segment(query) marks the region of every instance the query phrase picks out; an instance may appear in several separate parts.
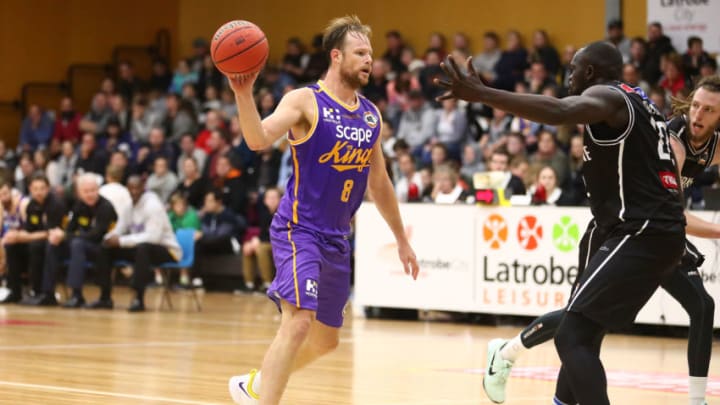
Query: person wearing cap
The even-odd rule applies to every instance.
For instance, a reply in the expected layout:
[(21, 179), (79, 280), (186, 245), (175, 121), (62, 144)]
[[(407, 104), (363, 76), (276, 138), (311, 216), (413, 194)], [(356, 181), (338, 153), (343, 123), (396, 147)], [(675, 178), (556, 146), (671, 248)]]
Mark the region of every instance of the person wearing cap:
[(613, 19), (607, 23), (607, 40), (615, 45), (620, 52), (624, 63), (628, 63), (631, 58), (630, 50), (631, 46), (631, 42), (630, 39), (624, 36), (624, 29), (622, 20), (618, 19)]

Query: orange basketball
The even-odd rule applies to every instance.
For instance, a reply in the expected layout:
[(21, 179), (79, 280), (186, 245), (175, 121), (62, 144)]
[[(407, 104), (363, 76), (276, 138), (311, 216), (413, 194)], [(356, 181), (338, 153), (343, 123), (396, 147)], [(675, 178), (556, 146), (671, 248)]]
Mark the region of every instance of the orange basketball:
[(269, 53), (269, 46), (266, 36), (260, 28), (251, 22), (240, 20), (235, 20), (222, 25), (213, 36), (210, 49), (212, 59), (217, 68), (225, 74), (250, 74), (260, 71), (267, 60)]

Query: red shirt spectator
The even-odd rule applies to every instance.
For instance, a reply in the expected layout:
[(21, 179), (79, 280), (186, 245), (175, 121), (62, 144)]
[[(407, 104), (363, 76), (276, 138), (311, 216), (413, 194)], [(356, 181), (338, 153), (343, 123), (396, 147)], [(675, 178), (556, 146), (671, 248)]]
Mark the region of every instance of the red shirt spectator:
[(73, 109), (73, 103), (71, 98), (66, 97), (61, 100), (60, 111), (55, 122), (53, 134), (53, 139), (61, 143), (65, 141), (69, 141), (75, 144), (79, 141), (81, 134), (79, 126), (82, 116)]
[(224, 124), (218, 112), (213, 110), (207, 112), (206, 118), (205, 127), (202, 131), (200, 131), (195, 141), (196, 147), (202, 149), (209, 155), (212, 151), (211, 147), (208, 143), (212, 132), (218, 129), (225, 128)]

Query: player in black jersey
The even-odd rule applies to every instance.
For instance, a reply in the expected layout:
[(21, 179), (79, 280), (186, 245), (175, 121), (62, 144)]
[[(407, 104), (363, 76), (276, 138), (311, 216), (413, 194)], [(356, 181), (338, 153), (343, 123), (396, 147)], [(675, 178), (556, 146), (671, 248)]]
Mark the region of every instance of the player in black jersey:
[[(720, 163), (718, 148), (720, 139), (720, 77), (714, 76), (702, 79), (687, 101), (675, 100), (673, 104), (674, 116), (668, 124), (672, 148), (678, 161), (683, 186), (688, 187), (693, 183), (693, 179), (709, 166)], [(690, 242), (686, 242), (686, 251), (681, 263), (660, 285), (682, 305), (689, 315), (690, 323), (687, 355), (689, 370), (689, 405), (704, 405), (709, 363), (711, 358), (714, 311), (714, 301), (704, 288), (699, 270), (704, 258)], [(504, 402), (506, 381), (514, 362), (526, 350), (548, 341), (553, 337), (565, 310), (557, 310), (539, 317), (512, 340), (496, 339), (489, 342), (488, 364), (484, 381), (486, 392), (492, 401)], [(686, 232), (697, 237), (720, 239), (720, 226), (700, 219), (686, 212), (687, 225)], [(580, 265), (583, 266), (588, 252), (595, 250), (587, 245), (590, 241), (586, 238), (581, 244)]]
[(436, 82), (450, 90), (439, 99), (460, 98), (489, 105), (533, 121), (556, 125), (585, 124), (585, 162), (583, 172), (594, 220), (584, 237), (590, 247), (585, 263), (579, 263), (585, 270), (578, 277), (569, 302), (555, 335), (555, 342), (562, 364), (556, 388), (554, 404), (608, 405), (606, 376), (598, 355), (606, 330), (630, 324), (661, 282), (679, 263), (684, 250), (685, 225), (680, 184), (667, 130), (663, 116), (641, 92), (619, 82), (623, 58), (612, 44), (605, 42), (593, 42), (578, 52), (571, 62), (570, 97), (559, 99), (543, 96), (511, 93), (486, 87), (475, 72), (469, 59), (464, 73), (450, 56), (443, 65), (449, 79)]

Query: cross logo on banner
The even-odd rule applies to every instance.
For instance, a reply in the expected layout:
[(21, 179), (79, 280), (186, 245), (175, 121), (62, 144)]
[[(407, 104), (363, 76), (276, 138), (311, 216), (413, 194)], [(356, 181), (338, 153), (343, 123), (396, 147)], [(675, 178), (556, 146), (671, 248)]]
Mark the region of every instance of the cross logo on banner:
[(518, 224), (517, 235), (520, 246), (526, 250), (535, 250), (538, 246), (539, 242), (542, 238), (543, 231), (542, 227), (538, 222), (535, 216), (530, 215), (522, 218)]
[(497, 214), (492, 214), (487, 218), (483, 224), (483, 239), (489, 243), (491, 249), (499, 249), (502, 244), (507, 241), (508, 233), (508, 227), (504, 218)]

